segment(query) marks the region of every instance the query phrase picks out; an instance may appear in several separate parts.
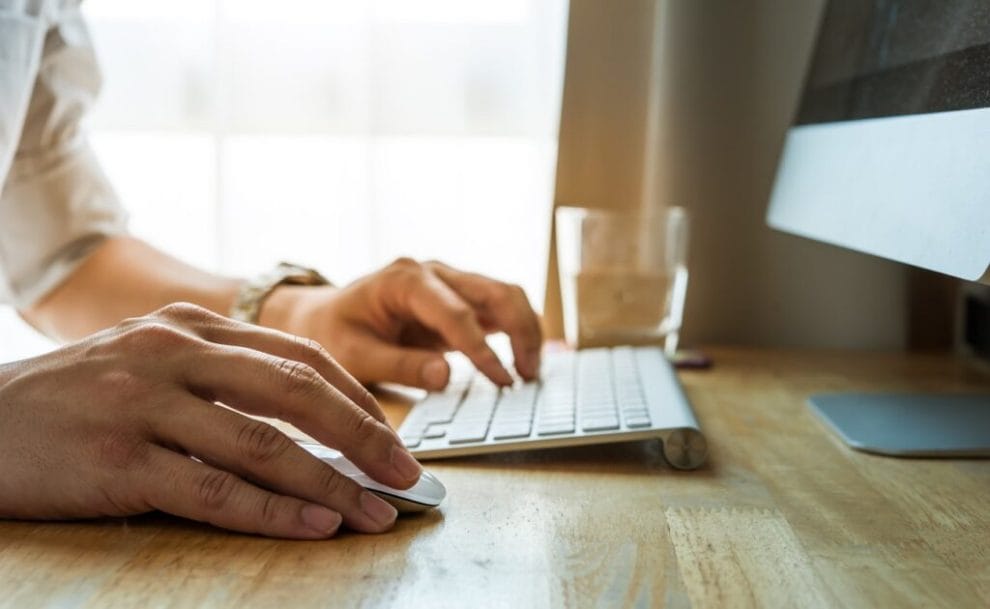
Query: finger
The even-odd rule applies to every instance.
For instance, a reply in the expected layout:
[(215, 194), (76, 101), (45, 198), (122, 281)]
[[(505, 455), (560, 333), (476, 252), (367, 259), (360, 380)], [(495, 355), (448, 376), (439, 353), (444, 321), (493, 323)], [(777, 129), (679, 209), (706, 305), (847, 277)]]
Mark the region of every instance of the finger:
[(432, 273), (427, 272), (420, 275), (421, 280), (414, 284), (407, 298), (410, 311), (421, 323), (439, 333), (451, 347), (464, 353), (478, 369), (496, 384), (504, 386), (511, 385), (514, 381), (485, 339), (485, 333), (479, 324), (474, 309), (459, 296), (445, 283)]
[(359, 377), (374, 378), (433, 391), (444, 389), (449, 380), (450, 368), (442, 352), (438, 350), (407, 348), (392, 345), (370, 336), (357, 340), (357, 349), (365, 355), (354, 371)]
[(394, 431), (359, 407), (326, 380), (313, 368), (303, 363), (240, 347), (213, 345), (198, 352), (198, 357), (187, 356), (178, 361), (181, 377), (191, 391), (212, 401), (218, 400), (243, 412), (277, 418), (291, 423), (323, 444), (337, 448), (362, 470), (380, 482), (398, 488), (407, 488), (418, 480), (422, 468), (402, 445)]
[(341, 515), (348, 527), (361, 532), (377, 533), (392, 528), (397, 514), (395, 508), (308, 452), (286, 435), (271, 425), (191, 396), (180, 405), (176, 416), (164, 417), (153, 426), (160, 440), (179, 447), (207, 463), (283, 495), (294, 497), (326, 507)]
[(398, 340), (399, 344), (406, 345), (423, 349), (441, 351), (449, 351), (450, 347), (443, 338), (436, 332), (424, 326), (416, 320), (409, 320), (406, 326), (402, 329)]
[(204, 309), (187, 311), (180, 307), (165, 309), (168, 316), (189, 327), (205, 340), (215, 343), (245, 347), (304, 363), (314, 368), (331, 384), (335, 386), (355, 403), (380, 421), (386, 422), (385, 414), (375, 399), (367, 390), (330, 356), (328, 352), (316, 341), (275, 330), (233, 320)]
[(493, 280), (478, 274), (459, 271), (441, 263), (435, 262), (427, 266), (432, 271), (473, 306), (480, 309), (495, 322), (495, 328), (505, 332), (510, 337), (516, 368), (522, 377), (531, 380), (538, 376), (543, 338), (539, 320), (523, 290), (516, 286)]
[(226, 529), (275, 537), (301, 539), (320, 539), (334, 536), (341, 522), (341, 516), (328, 508), (317, 504), (263, 490), (244, 481), (237, 476), (158, 446), (154, 446), (148, 466), (137, 483), (140, 492), (150, 506), (162, 511), (203, 522), (207, 522)]
[(307, 364), (317, 370), (323, 378), (336, 387), (356, 404), (381, 422), (386, 423), (385, 414), (372, 394), (338, 363), (329, 354), (319, 343), (313, 340), (269, 329), (243, 324), (236, 324), (228, 328), (211, 330), (210, 334), (220, 340), (214, 341), (209, 336), (204, 336), (207, 340), (250, 348)]

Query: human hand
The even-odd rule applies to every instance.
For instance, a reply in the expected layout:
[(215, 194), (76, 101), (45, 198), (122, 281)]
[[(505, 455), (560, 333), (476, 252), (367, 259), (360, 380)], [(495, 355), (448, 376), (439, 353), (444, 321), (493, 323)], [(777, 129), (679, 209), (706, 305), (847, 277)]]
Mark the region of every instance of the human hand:
[(236, 322), (191, 305), (177, 303), (146, 317), (127, 320), (115, 327), (41, 357), (0, 366), (0, 517), (51, 519), (130, 515), (159, 510), (234, 530), (278, 537), (315, 539), (333, 536), (341, 523), (362, 532), (381, 532), (393, 526), (396, 510), (303, 449), (276, 428), (235, 411), (278, 418), (290, 422), (324, 444), (335, 447), (374, 479), (398, 488), (409, 488), (422, 471), (389, 427), (375, 399), (314, 342), (267, 329)]
[(539, 370), (542, 335), (538, 319), (521, 288), (476, 274), (463, 272), (438, 262), (419, 263), (403, 257), (382, 269), (342, 288), (281, 286), (271, 294), (261, 311), (260, 323), (314, 339), (323, 345), (341, 365), (362, 382), (391, 381), (432, 390), (442, 389), (449, 380), (449, 368), (443, 356), (445, 350), (458, 350), (466, 354), (477, 368), (498, 385), (512, 384), (512, 378), (484, 339), (489, 332), (504, 331), (510, 336), (516, 369), (524, 379), (536, 379)]

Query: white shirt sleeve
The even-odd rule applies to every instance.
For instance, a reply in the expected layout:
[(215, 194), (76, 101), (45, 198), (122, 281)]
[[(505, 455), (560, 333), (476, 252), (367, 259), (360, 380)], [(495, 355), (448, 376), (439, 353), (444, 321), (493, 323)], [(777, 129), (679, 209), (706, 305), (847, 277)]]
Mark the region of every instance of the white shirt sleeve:
[(94, 101), (100, 87), (100, 76), (89, 34), (77, 6), (51, 8), (64, 3), (41, 2), (43, 9), (35, 15), (3, 8), (11, 4), (0, 0), (0, 184), (0, 302), (11, 302), (20, 309), (29, 306), (63, 281), (104, 238), (125, 232), (126, 215), (80, 129), (80, 121)]

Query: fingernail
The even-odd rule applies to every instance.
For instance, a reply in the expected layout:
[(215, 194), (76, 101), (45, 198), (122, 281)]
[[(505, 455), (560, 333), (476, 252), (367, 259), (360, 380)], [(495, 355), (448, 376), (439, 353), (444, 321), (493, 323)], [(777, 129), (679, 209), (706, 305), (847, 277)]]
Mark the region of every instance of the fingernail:
[(410, 453), (402, 447), (397, 445), (392, 448), (391, 461), (392, 465), (396, 472), (405, 480), (418, 480), (422, 472), (422, 467)]
[(338, 528), (342, 519), (340, 514), (322, 506), (314, 504), (306, 504), (301, 511), (301, 516), (303, 523), (311, 529), (322, 535), (332, 535)]
[(446, 385), (448, 376), (448, 368), (445, 361), (439, 359), (435, 359), (426, 363), (422, 368), (421, 372), (422, 378), (427, 387), (431, 389), (441, 389)]
[(369, 491), (364, 491), (360, 497), (360, 505), (363, 512), (374, 522), (378, 525), (384, 527), (390, 526), (397, 517), (397, 510), (389, 504)]

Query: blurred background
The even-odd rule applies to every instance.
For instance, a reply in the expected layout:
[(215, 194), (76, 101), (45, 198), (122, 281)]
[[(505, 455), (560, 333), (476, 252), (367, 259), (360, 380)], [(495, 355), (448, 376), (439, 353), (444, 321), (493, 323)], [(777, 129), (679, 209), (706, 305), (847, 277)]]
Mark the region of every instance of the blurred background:
[[(682, 204), (693, 217), (683, 343), (867, 349), (947, 348), (953, 340), (957, 282), (875, 258), (771, 231), (763, 220), (781, 146), (796, 107), (823, 2), (819, 0), (290, 0), (275, 4), (258, 0), (175, 0), (165, 3), (89, 0), (84, 2), (105, 74), (104, 97), (90, 122), (94, 144), (133, 217), (133, 232), (188, 261), (223, 272), (248, 276), (283, 258), (317, 266), (337, 282), (346, 282), (401, 255), (441, 259), (523, 285), (553, 335), (560, 332), (559, 296), (550, 237), (552, 203), (617, 208)], [(44, 346), (5, 311), (0, 322), (0, 345), (36, 349)]]
[[(132, 232), (159, 247), (203, 268), (249, 277), (284, 259), (317, 267), (339, 284), (347, 282), (402, 255), (445, 261), (522, 284), (535, 304), (543, 301), (564, 58), (567, 0), (283, 0), (172, 0), (165, 2), (86, 0), (83, 4), (103, 71), (104, 92), (88, 124), (93, 144), (130, 215)], [(0, 321), (0, 342), (7, 356), (48, 347), (6, 308)]]

